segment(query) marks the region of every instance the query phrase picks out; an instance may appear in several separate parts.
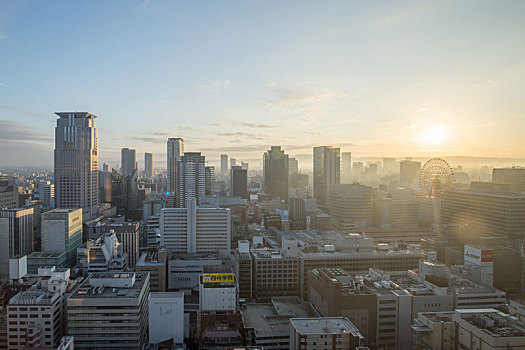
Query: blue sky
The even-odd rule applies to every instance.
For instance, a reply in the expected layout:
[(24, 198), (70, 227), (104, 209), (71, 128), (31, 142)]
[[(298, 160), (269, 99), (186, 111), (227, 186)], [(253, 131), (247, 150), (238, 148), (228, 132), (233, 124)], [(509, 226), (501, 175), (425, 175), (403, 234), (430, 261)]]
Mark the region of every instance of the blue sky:
[(525, 20), (525, 1), (190, 1), (0, 1), (0, 141), (2, 165), (51, 165), (56, 111), (87, 111), (98, 115), (100, 158), (117, 165), (121, 147), (136, 148), (140, 161), (144, 152), (154, 152), (158, 166), (164, 165), (166, 137), (184, 137), (187, 151), (202, 151), (212, 163), (223, 153), (257, 164), (270, 145), (283, 145), (288, 153), (307, 160), (313, 145), (331, 144), (360, 156), (406, 156), (461, 155), (525, 158)]

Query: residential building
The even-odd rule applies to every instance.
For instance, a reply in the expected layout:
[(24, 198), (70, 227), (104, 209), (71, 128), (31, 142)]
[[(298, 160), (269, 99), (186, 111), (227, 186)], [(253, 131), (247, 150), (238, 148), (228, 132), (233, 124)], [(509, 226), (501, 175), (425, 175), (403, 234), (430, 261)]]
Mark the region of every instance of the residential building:
[(188, 205), (188, 201), (193, 198), (196, 200), (197, 205), (199, 205), (201, 200), (205, 195), (205, 157), (200, 154), (202, 153), (194, 152), (189, 152), (181, 156), (177, 166), (178, 178), (176, 191), (178, 207), (180, 208), (184, 208)]
[(144, 177), (148, 179), (153, 177), (153, 171), (154, 167), (153, 165), (154, 161), (154, 158), (152, 153), (145, 152), (144, 157)]
[(179, 178), (178, 171), (178, 163), (181, 157), (184, 153), (184, 142), (182, 138), (168, 138), (167, 145), (167, 161), (168, 181), (169, 185), (168, 188), (169, 192), (173, 193), (176, 191), (178, 178)]
[(55, 114), (59, 117), (55, 131), (54, 171), (55, 193), (55, 207), (71, 209), (82, 208), (84, 220), (98, 215), (99, 194), (98, 189), (98, 136), (95, 119), (97, 116), (84, 112), (61, 112)]

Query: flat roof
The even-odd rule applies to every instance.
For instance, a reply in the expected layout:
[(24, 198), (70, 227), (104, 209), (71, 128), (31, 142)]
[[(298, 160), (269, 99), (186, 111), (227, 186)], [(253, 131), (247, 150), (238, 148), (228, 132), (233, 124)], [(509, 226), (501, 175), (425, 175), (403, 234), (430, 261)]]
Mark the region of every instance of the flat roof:
[(360, 335), (359, 331), (346, 317), (320, 317), (318, 318), (294, 318), (290, 320), (291, 323), (298, 333), (305, 334), (333, 334), (356, 333)]
[(55, 112), (55, 114), (61, 118), (69, 118), (67, 117), (71, 114), (73, 114), (75, 118), (88, 118), (92, 117), (97, 118), (97, 116), (93, 114), (86, 112)]
[(270, 303), (250, 303), (246, 304), (246, 309), (242, 310), (243, 320), (246, 328), (254, 328), (256, 332), (289, 332), (289, 320), (292, 318), (304, 318), (316, 316), (315, 312), (307, 303), (302, 303), (298, 297), (273, 297)]

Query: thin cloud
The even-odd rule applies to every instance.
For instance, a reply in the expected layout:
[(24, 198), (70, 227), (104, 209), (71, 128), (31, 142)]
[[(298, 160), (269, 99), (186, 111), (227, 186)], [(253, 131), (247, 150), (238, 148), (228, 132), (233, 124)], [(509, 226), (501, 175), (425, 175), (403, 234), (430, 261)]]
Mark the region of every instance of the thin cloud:
[(51, 132), (45, 132), (41, 130), (35, 128), (28, 124), (19, 122), (11, 121), (0, 121), (0, 140), (13, 140), (25, 142), (51, 142), (54, 140), (53, 136)]
[(40, 113), (24, 110), (19, 108), (15, 106), (4, 105), (0, 105), (0, 109), (2, 109), (12, 111), (21, 114), (33, 117), (41, 118), (45, 118), (47, 119), (52, 118), (52, 115), (47, 115)]
[(278, 128), (278, 126), (277, 125), (261, 124), (250, 122), (231, 118), (229, 119), (237, 125), (239, 125), (244, 126), (252, 128), (261, 128), (265, 129), (274, 128)]

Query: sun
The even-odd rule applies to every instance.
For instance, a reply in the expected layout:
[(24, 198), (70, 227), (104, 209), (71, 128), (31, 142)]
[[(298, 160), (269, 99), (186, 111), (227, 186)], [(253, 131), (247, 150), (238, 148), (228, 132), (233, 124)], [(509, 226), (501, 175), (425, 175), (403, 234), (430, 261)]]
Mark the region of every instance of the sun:
[(437, 126), (431, 127), (423, 131), (420, 137), (419, 138), (420, 141), (425, 144), (434, 146), (441, 145), (444, 141), (446, 137), (445, 132), (445, 128), (441, 125)]

